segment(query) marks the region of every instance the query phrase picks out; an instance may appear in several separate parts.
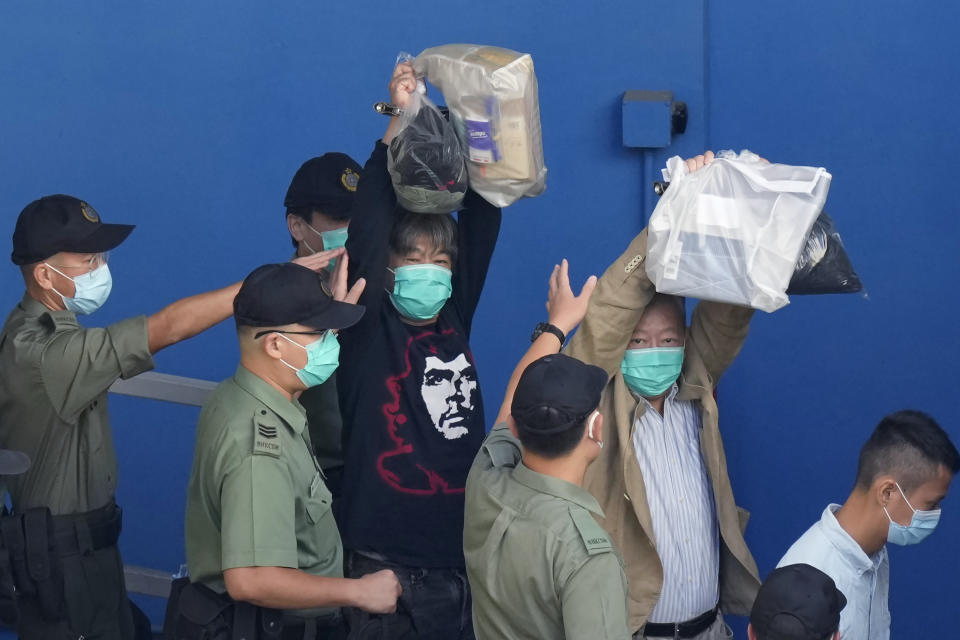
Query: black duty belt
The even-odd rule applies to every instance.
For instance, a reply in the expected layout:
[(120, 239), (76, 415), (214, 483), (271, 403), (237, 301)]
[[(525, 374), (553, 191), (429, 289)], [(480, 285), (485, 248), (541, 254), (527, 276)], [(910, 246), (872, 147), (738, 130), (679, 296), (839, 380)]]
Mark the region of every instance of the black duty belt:
[(106, 506), (87, 512), (54, 516), (52, 520), (56, 549), (60, 556), (82, 554), (116, 545), (122, 528), (122, 510), (112, 502)]
[(716, 619), (718, 614), (718, 606), (713, 609), (687, 621), (678, 623), (645, 623), (641, 634), (645, 637), (682, 639), (692, 638), (702, 633), (710, 627)]

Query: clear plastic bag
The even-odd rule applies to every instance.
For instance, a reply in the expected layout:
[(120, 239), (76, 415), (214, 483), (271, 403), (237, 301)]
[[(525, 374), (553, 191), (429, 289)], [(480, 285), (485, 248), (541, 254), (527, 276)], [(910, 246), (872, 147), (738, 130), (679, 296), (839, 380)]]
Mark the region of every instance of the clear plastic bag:
[(853, 267), (832, 219), (825, 211), (818, 216), (808, 236), (786, 293), (792, 295), (842, 293), (857, 293), (863, 290), (862, 282)]
[(441, 90), (460, 138), (462, 148), (466, 155), (471, 187), (491, 204), (504, 207), (520, 198), (537, 196), (544, 191), (546, 172), (543, 160), (537, 81), (531, 56), (502, 48), (462, 44), (452, 44), (425, 49), (413, 62), (415, 70)]
[[(459, 209), (468, 187), (468, 175), (458, 136), (453, 126), (427, 96), (423, 82), (411, 96), (411, 103), (402, 111), (400, 130), (390, 144), (387, 156), (387, 164), (398, 202), (405, 209), (419, 213), (446, 214)], [(409, 60), (409, 54), (401, 53), (397, 62)]]
[(740, 154), (722, 151), (711, 164), (693, 173), (688, 173), (684, 161), (677, 156), (669, 160), (663, 177), (671, 182), (653, 213), (648, 226), (647, 272), (659, 292), (748, 306), (770, 312), (788, 304), (787, 289), (808, 235), (826, 200), (832, 176), (824, 169), (767, 163), (747, 150)]

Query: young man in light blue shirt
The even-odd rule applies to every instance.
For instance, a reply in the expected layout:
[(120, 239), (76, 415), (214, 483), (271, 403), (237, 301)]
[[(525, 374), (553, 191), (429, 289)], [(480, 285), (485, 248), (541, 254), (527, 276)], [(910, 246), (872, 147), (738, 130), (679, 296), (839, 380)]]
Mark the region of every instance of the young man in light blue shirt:
[(935, 529), (940, 513), (939, 504), (947, 494), (951, 480), (960, 468), (960, 454), (947, 435), (931, 417), (919, 411), (906, 410), (889, 415), (882, 420), (861, 450), (855, 487), (844, 505), (829, 504), (820, 519), (787, 551), (778, 566), (803, 563), (816, 567), (831, 577), (849, 602), (841, 614), (840, 637), (844, 640), (888, 640), (890, 636), (890, 615), (888, 607), (889, 563), (885, 543), (908, 545), (920, 542)]

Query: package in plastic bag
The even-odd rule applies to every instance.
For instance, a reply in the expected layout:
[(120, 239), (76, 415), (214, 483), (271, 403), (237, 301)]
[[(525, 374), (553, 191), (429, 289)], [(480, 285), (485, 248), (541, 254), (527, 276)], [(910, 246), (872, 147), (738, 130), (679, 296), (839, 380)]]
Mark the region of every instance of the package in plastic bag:
[(815, 222), (808, 236), (787, 290), (787, 294), (797, 294), (857, 293), (863, 290), (862, 282), (853, 267), (832, 219), (826, 212), (822, 212)]
[(466, 156), (471, 187), (493, 205), (503, 207), (522, 197), (532, 197), (544, 192), (546, 172), (544, 164), (540, 122), (537, 81), (531, 56), (503, 48), (462, 44), (453, 44), (426, 49), (415, 58), (413, 65), (418, 75), (423, 75), (441, 91), (461, 140), (461, 145)]
[(823, 168), (770, 164), (748, 151), (737, 154), (727, 151), (720, 153), (712, 163), (693, 173), (688, 173), (685, 162), (677, 156), (669, 160), (663, 177), (671, 183), (653, 212), (648, 227), (646, 271), (659, 292), (748, 306), (770, 312), (788, 304), (787, 289), (808, 235), (825, 202), (832, 176)]
[[(421, 81), (417, 91), (411, 94), (411, 101), (398, 117), (401, 118), (400, 130), (390, 144), (387, 156), (387, 166), (399, 205), (412, 212), (441, 214), (450, 213), (459, 209), (468, 187), (468, 176), (463, 155), (455, 129), (428, 97)], [(404, 53), (397, 60), (406, 60)]]

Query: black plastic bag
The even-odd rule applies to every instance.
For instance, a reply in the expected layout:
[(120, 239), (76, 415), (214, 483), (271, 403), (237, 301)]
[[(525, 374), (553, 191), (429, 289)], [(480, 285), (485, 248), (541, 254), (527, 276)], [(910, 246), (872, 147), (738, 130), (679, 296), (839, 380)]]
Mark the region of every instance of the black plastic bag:
[(853, 267), (832, 219), (826, 212), (821, 212), (810, 231), (786, 293), (790, 295), (844, 293), (854, 293), (862, 291), (863, 285)]
[(412, 212), (442, 214), (454, 212), (459, 209), (468, 187), (468, 176), (464, 158), (455, 129), (436, 106), (423, 94), (416, 92), (412, 96), (411, 103), (400, 117), (405, 119), (402, 129), (391, 142), (388, 154), (388, 169), (400, 206)]

